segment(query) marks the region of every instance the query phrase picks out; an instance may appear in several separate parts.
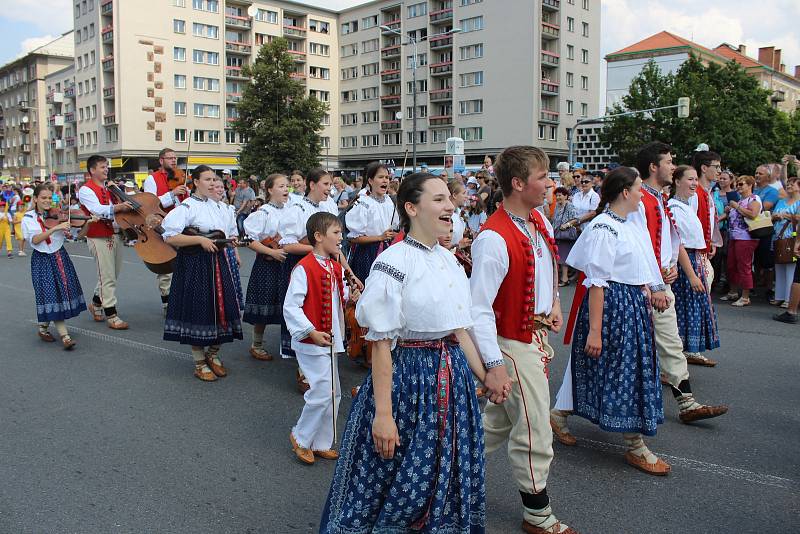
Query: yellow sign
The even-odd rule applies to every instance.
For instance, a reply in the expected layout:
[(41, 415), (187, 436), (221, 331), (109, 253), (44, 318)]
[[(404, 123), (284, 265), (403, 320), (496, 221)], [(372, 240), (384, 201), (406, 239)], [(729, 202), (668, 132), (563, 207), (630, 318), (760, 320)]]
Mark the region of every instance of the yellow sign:
[(238, 161), (235, 156), (229, 157), (221, 157), (199, 156), (190, 156), (188, 159), (188, 165), (223, 165), (238, 166)]
[[(109, 162), (109, 168), (122, 168), (124, 164), (123, 158), (112, 158)], [(81, 171), (87, 171), (87, 163), (85, 160), (79, 162), (79, 167)]]

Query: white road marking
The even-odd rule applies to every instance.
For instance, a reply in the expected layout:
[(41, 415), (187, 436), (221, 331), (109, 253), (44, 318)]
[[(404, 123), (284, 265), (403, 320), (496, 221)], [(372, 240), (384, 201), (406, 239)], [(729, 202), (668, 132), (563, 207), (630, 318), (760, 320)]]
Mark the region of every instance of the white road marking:
[[(74, 254), (70, 254), (71, 259), (72, 258), (78, 258), (83, 259), (90, 260), (94, 261), (94, 257), (90, 256), (86, 256), (72, 253)], [(123, 260), (124, 265), (125, 264), (134, 265), (143, 265), (143, 263), (141, 262), (132, 262), (127, 260)]]

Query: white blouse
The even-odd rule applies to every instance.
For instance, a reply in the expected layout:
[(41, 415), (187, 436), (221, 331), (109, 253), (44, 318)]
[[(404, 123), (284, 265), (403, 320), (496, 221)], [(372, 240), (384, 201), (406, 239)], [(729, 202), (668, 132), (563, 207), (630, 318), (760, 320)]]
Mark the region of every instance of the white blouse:
[[(585, 193), (580, 190), (573, 194), (571, 201), (580, 217), (596, 210), (599, 204), (600, 200), (599, 194), (592, 189), (589, 189), (589, 191)], [(581, 224), (581, 229), (585, 229), (588, 223), (586, 222)]]
[(65, 233), (62, 231), (56, 231), (50, 237), (50, 245), (44, 240), (37, 244), (33, 244), (32, 240), (35, 236), (45, 232), (37, 219), (38, 216), (34, 209), (24, 214), (21, 225), (22, 229), (23, 237), (33, 249), (46, 254), (51, 254), (57, 251), (63, 246), (65, 239)]
[(453, 246), (457, 246), (464, 237), (465, 231), (467, 227), (466, 223), (461, 216), (462, 212), (462, 208), (457, 208), (452, 215), (453, 231), (452, 242)]
[(284, 215), (280, 220), (278, 232), (281, 236), (279, 245), (294, 244), (306, 237), (306, 225), (309, 218), (316, 213), (326, 211), (334, 215), (338, 215), (338, 208), (334, 205), (325, 201), (316, 204), (306, 197), (301, 199), (288, 206)]
[(662, 283), (660, 271), (651, 248), (649, 236), (643, 234), (639, 226), (624, 222), (627, 221), (610, 211), (605, 211), (590, 222), (574, 244), (566, 261), (567, 264), (585, 273), (584, 286), (608, 287), (608, 282), (616, 282), (629, 285), (657, 285)]
[(255, 241), (260, 241), (266, 238), (274, 237), (278, 232), (281, 217), (284, 212), (284, 206), (279, 206), (268, 202), (250, 214), (244, 221), (243, 226), (246, 235)]
[(681, 244), (687, 249), (705, 249), (705, 241), (704, 234), (701, 222), (697, 215), (696, 208), (674, 197), (668, 201), (668, 205), (673, 215), (680, 236)]
[(391, 339), (393, 347), (398, 339), (437, 339), (448, 336), (453, 330), (472, 327), (469, 282), (463, 269), (449, 251), (437, 244), (430, 248), (407, 236), (405, 240), (387, 248), (373, 264), (356, 308), (356, 317), (359, 323), (368, 329), (366, 339), (370, 341)]
[(399, 219), (393, 202), (387, 194), (380, 201), (371, 196), (361, 196), (347, 213), (345, 219), (348, 230), (348, 237), (352, 238), (364, 236), (377, 236), (396, 226)]
[(210, 199), (203, 200), (196, 196), (192, 196), (184, 201), (168, 213), (161, 225), (164, 230), (162, 235), (165, 239), (182, 233), (186, 227), (191, 226), (197, 227), (201, 232), (206, 233), (217, 230), (223, 231), (227, 237), (234, 237), (238, 234), (234, 216), (226, 204), (216, 202)]

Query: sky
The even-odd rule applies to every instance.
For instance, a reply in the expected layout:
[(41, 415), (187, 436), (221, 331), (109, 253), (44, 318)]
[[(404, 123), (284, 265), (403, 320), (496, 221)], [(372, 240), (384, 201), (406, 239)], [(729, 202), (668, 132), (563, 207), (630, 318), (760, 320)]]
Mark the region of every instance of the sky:
[[(745, 44), (750, 57), (757, 55), (758, 47), (773, 46), (783, 49), (782, 56), (789, 72), (794, 72), (794, 65), (800, 65), (800, 1), (794, 0), (672, 0), (602, 0), (601, 57), (661, 31), (666, 30), (710, 48), (725, 42), (734, 45)], [(72, 0), (0, 0), (3, 6), (0, 22), (0, 33), (3, 37), (3, 43), (0, 47), (0, 65), (55, 38), (72, 27)], [(313, 0), (306, 3), (336, 9), (364, 3), (357, 0)], [(600, 67), (602, 96), (605, 86), (605, 61)], [(487, 2), (512, 1), (517, 2), (526, 0), (483, 0)]]

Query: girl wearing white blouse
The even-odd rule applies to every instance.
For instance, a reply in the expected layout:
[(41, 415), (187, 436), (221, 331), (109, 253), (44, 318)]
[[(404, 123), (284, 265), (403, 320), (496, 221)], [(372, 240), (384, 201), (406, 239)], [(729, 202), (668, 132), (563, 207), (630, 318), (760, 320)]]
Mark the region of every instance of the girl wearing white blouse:
[[(224, 247), (223, 251), (228, 262), (232, 278), (233, 279), (240, 311), (244, 308), (244, 300), (239, 269), (241, 262), (237, 247)], [(218, 176), (214, 183), (212, 199), (217, 203), (220, 209), (230, 211), (235, 222), (236, 219), (236, 211), (233, 205), (229, 204), (227, 198), (222, 180)], [(237, 228), (237, 236), (238, 234), (238, 226)]]
[[(77, 344), (71, 338), (66, 327), (65, 320), (77, 316), (87, 308), (81, 286), (72, 262), (64, 247), (65, 235), (70, 229), (70, 222), (63, 222), (49, 229), (45, 227), (44, 219), (51, 206), (53, 193), (45, 184), (39, 184), (34, 191), (34, 209), (25, 213), (22, 219), (22, 236), (31, 244), (31, 273), (35, 296), (39, 336), (43, 341), (50, 342), (56, 341), (48, 329), (51, 320), (60, 336), (64, 350), (70, 350)], [(82, 238), (89, 225), (83, 226)]]
[(266, 324), (281, 324), (283, 320), (282, 308), (283, 302), (280, 291), (282, 263), (286, 258), (286, 252), (277, 246), (279, 239), (278, 228), (289, 196), (287, 176), (280, 174), (271, 174), (265, 179), (264, 186), (266, 203), (248, 216), (243, 225), (246, 234), (252, 241), (248, 247), (257, 253), (251, 272), (248, 284), (244, 309), (243, 321), (253, 325), (253, 339), (250, 350), (251, 356), (257, 360), (268, 361), (274, 359), (263, 347), (263, 336)]
[(467, 223), (463, 216), (462, 211), (467, 198), (467, 193), (463, 184), (456, 180), (448, 182), (448, 188), (451, 195), (450, 199), (455, 208), (452, 218), (453, 227), (452, 244), (460, 250), (471, 247), (471, 239), (464, 236), (467, 230)]
[[(570, 388), (574, 412), (600, 426), (603, 430), (623, 433), (627, 448), (625, 456), (627, 463), (649, 474), (666, 475), (671, 467), (651, 452), (644, 443), (642, 435), (655, 436), (657, 427), (664, 419), (658, 363), (647, 286), (661, 282), (659, 268), (638, 227), (625, 223), (627, 215), (637, 210), (641, 197), (641, 180), (636, 169), (621, 167), (611, 172), (604, 181), (598, 215), (587, 226), (576, 242), (566, 263), (586, 274), (584, 284), (588, 289), (578, 311), (571, 353), (571, 372), (566, 375), (562, 390)], [(563, 406), (562, 391), (556, 406)]]
[(235, 240), (237, 229), (232, 212), (221, 207), (215, 200), (215, 181), (219, 180), (211, 167), (200, 165), (191, 172), (195, 190), (193, 195), (167, 214), (162, 223), (165, 242), (179, 249), (175, 262), (164, 329), (164, 339), (190, 345), (195, 363), (194, 375), (202, 381), (213, 381), (228, 374), (219, 357), (220, 345), (243, 337), (234, 279), (223, 247), (227, 246), (226, 239)]
[(355, 204), (345, 215), (345, 220), (348, 231), (348, 240), (350, 244), (350, 251), (348, 260), (355, 275), (361, 280), (365, 280), (376, 257), (386, 248), (390, 245), (395, 236), (395, 228), (398, 221), (396, 208), (392, 200), (387, 194), (389, 183), (389, 170), (385, 165), (378, 162), (373, 162), (367, 165), (365, 172), (369, 193), (363, 196), (359, 196)]
[(716, 313), (708, 289), (705, 262), (702, 252), (706, 249), (703, 228), (696, 211), (690, 204), (690, 200), (699, 185), (697, 172), (692, 166), (680, 165), (673, 173), (672, 196), (668, 204), (678, 229), (683, 247), (678, 259), (680, 266), (677, 279), (673, 282), (672, 287), (675, 298), (675, 308), (679, 333), (683, 344), (684, 353), (697, 359), (705, 366), (714, 366), (717, 362), (698, 354), (710, 350), (720, 347)]
[(399, 188), (397, 206), (406, 239), (388, 248), (373, 265), (356, 309), (357, 320), (368, 329), (366, 339), (374, 342), (372, 368), (354, 400), (344, 434), (339, 459), (320, 526), (320, 533), (363, 532), (485, 532), (484, 445), (482, 423), (472, 374), (482, 380), (486, 372), (466, 329), (472, 327), (469, 282), (452, 254), (438, 244), (436, 238), (450, 231), (453, 208), (445, 182), (430, 174), (418, 173), (405, 178)]

